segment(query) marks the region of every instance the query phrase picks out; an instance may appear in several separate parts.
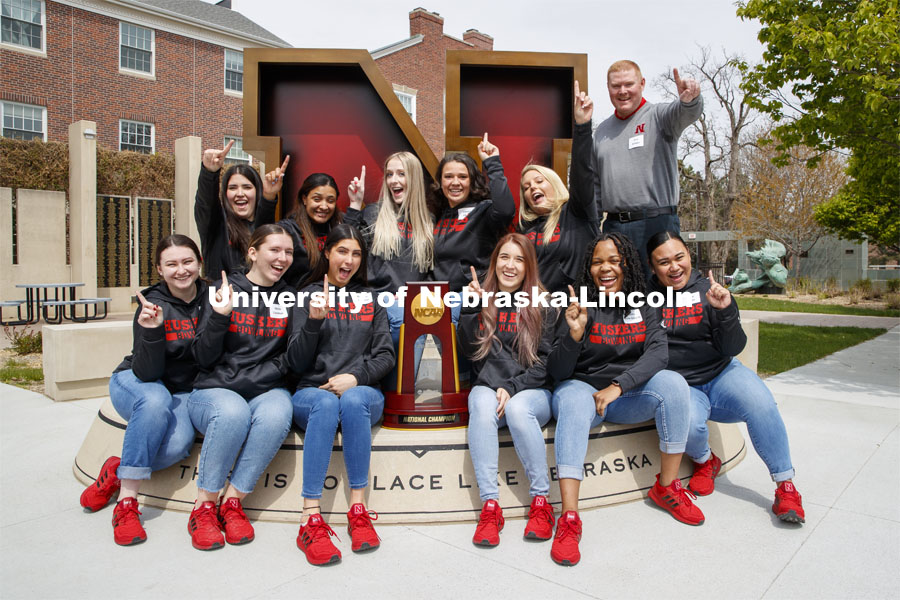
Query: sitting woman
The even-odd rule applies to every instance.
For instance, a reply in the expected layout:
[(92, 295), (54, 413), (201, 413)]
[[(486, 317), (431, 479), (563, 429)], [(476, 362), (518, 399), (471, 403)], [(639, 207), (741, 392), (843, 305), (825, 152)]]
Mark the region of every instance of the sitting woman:
[(536, 247), (540, 278), (550, 292), (566, 291), (567, 285), (574, 284), (580, 272), (584, 249), (599, 233), (599, 220), (594, 196), (590, 162), (592, 149), (591, 119), (593, 110), (592, 100), (580, 91), (578, 81), (575, 81), (574, 128), (569, 192), (555, 171), (544, 166), (533, 164), (525, 165), (520, 180), (520, 203), (517, 229), (531, 240)]
[(343, 453), (350, 492), (350, 509), (347, 515), (353, 552), (377, 549), (380, 543), (371, 521), (378, 516), (365, 508), (371, 449), (371, 427), (381, 418), (385, 398), (376, 385), (394, 367), (394, 354), (386, 313), (376, 302), (366, 280), (366, 245), (358, 231), (350, 225), (342, 224), (333, 229), (326, 240), (322, 259), (309, 278), (312, 282), (303, 291), (326, 298), (343, 289), (354, 295), (349, 305), (332, 302), (324, 304), (308, 296), (303, 305), (294, 309), (294, 321), (287, 356), (291, 371), (300, 379), (292, 399), (294, 420), (305, 431), (302, 481), (303, 511), (297, 544), (312, 565), (321, 565), (340, 561), (341, 553), (329, 539), (334, 533), (320, 515), (320, 504), (337, 428), (341, 425)]
[(707, 420), (726, 423), (745, 422), (755, 450), (765, 463), (777, 487), (772, 510), (780, 520), (803, 524), (805, 517), (800, 495), (793, 484), (794, 469), (791, 461), (787, 432), (773, 396), (763, 381), (734, 357), (742, 351), (747, 340), (741, 325), (737, 304), (728, 291), (714, 280), (711, 271), (708, 279), (693, 271), (689, 252), (682, 238), (675, 232), (661, 232), (648, 239), (647, 250), (653, 272), (652, 285), (661, 291), (666, 287), (693, 294), (691, 306), (665, 308), (663, 314), (668, 339), (669, 367), (682, 375), (690, 386), (691, 400), (691, 425), (686, 451), (696, 465), (688, 488), (699, 496), (714, 492), (714, 481), (722, 465), (720, 458), (711, 453), (708, 443)]
[[(249, 272), (234, 271), (230, 276), (223, 272), (214, 303), (204, 303), (193, 347), (194, 355), (201, 369), (194, 383), (188, 406), (192, 423), (204, 436), (198, 467), (198, 496), (188, 524), (193, 546), (200, 550), (211, 550), (228, 544), (242, 544), (254, 540), (254, 531), (243, 510), (242, 500), (252, 492), (259, 477), (277, 452), (291, 425), (290, 393), (286, 388), (287, 365), (284, 357), (290, 325), (290, 310), (278, 304), (268, 306), (262, 301), (252, 302), (256, 293), (274, 297), (284, 292), (296, 293), (281, 280), (292, 261), (293, 243), (286, 231), (278, 225), (269, 224), (257, 228), (250, 239), (247, 257)], [(216, 501), (228, 478), (228, 485), (217, 511)], [(237, 291), (246, 299), (238, 307), (234, 301)]]
[(557, 564), (572, 566), (580, 560), (578, 545), (581, 535), (581, 521), (577, 513), (579, 495), (590, 429), (605, 421), (630, 424), (655, 419), (661, 454), (661, 470), (649, 493), (650, 498), (679, 521), (697, 526), (704, 522), (703, 514), (692, 502), (677, 476), (688, 435), (690, 403), (689, 387), (679, 374), (666, 370), (667, 348), (658, 310), (644, 304), (639, 308), (626, 307), (623, 299), (634, 292), (645, 293), (645, 282), (639, 256), (632, 243), (620, 233), (601, 233), (588, 249), (579, 283), (590, 301), (606, 305), (588, 309), (573, 300), (568, 307), (548, 362), (548, 371), (559, 383), (553, 395), (552, 406), (557, 423), (555, 448), (562, 503), (562, 511), (550, 555)]
[(137, 497), (142, 482), (150, 478), (152, 471), (164, 469), (186, 458), (193, 445), (195, 433), (188, 412), (187, 403), (197, 368), (191, 349), (200, 304), (207, 296), (207, 286), (200, 278), (200, 252), (193, 240), (186, 236), (175, 234), (162, 239), (155, 249), (155, 264), (162, 281), (136, 294), (140, 304), (134, 319), (133, 350), (116, 369), (110, 379), (110, 398), (117, 412), (128, 422), (125, 432), (121, 459), (112, 456), (106, 460), (96, 481), (81, 493), (80, 505), (92, 512), (103, 508), (117, 491), (119, 496), (112, 518), (114, 541), (120, 545), (131, 545), (147, 540), (140, 520)]
[[(522, 462), (530, 482), (531, 507), (524, 533), (526, 539), (548, 540), (553, 536), (554, 512), (547, 500), (550, 484), (542, 427), (551, 419), (550, 392), (547, 385), (546, 361), (552, 344), (555, 320), (550, 310), (532, 306), (517, 308), (511, 303), (499, 302), (492, 296), (482, 308), (463, 309), (459, 322), (458, 333), (462, 350), (473, 363), (474, 380), (468, 399), (469, 415), (468, 444), (483, 507), (473, 540), (475, 545), (496, 546), (504, 524), (497, 481), (499, 446), (497, 429), (508, 425), (517, 454)], [(534, 245), (522, 234), (510, 233), (501, 239), (491, 256), (489, 270), (483, 286), (479, 284), (474, 266), (469, 290), (477, 294), (502, 292), (511, 295), (520, 290), (544, 289), (539, 279)]]

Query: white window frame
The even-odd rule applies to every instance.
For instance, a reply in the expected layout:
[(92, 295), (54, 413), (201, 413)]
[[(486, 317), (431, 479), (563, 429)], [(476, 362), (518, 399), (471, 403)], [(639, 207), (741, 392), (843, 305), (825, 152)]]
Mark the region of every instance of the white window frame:
[(117, 133), (118, 137), (118, 150), (123, 152), (122, 143), (122, 128), (124, 123), (131, 123), (150, 127), (150, 137), (151, 143), (150, 150), (151, 150), (149, 154), (156, 154), (155, 141), (155, 125), (152, 123), (136, 121), (128, 119), (120, 119)]
[(34, 109), (38, 109), (41, 111), (42, 129), (42, 142), (47, 142), (48, 124), (47, 111), (46, 107), (17, 102), (8, 101), (4, 101), (0, 101), (0, 136), (3, 136), (3, 123), (6, 115), (5, 113), (7, 105), (14, 105)]
[[(119, 72), (124, 74), (133, 75), (145, 78), (155, 79), (155, 30), (127, 21), (119, 21), (118, 59)], [(125, 25), (136, 27), (150, 32), (150, 72), (124, 67), (122, 65), (123, 29)], [(144, 50), (141, 48), (134, 48), (138, 50)]]
[[(408, 100), (411, 107), (411, 112), (410, 110), (405, 111), (409, 114), (413, 122), (416, 123), (416, 102), (417, 90), (414, 90), (405, 86), (393, 85), (393, 91), (403, 105), (404, 98)], [(406, 106), (404, 104), (404, 109), (406, 110)]]
[[(243, 97), (243, 88), (244, 84), (243, 77), (244, 72), (243, 67), (243, 51), (229, 48), (225, 48), (223, 54), (223, 88), (226, 95), (232, 95), (238, 97)], [(228, 53), (231, 52), (236, 53), (241, 55), (241, 91), (234, 90), (227, 87), (228, 83), (227, 75), (229, 70), (228, 67)]]
[[(0, 41), (0, 47), (25, 53), (39, 56), (46, 57), (46, 5), (45, 0), (40, 0), (40, 5), (41, 21), (40, 25), (41, 29), (41, 44), (40, 48), (35, 48), (10, 42), (4, 42)], [(4, 20), (0, 15), (0, 20)], [(4, 2), (9, 0), (1, 0)]]
[[(237, 163), (251, 165), (252, 161), (252, 156), (244, 151), (242, 145), (242, 137), (229, 135), (223, 137), (223, 148), (227, 145), (230, 140), (234, 140), (235, 144), (229, 151), (225, 158), (226, 164), (239, 164)], [(236, 153), (240, 151), (240, 155)]]

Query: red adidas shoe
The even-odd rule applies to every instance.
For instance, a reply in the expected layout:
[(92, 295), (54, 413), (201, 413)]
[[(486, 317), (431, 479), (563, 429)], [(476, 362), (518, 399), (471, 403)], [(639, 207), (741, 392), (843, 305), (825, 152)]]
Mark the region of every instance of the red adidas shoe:
[(332, 528), (325, 522), (320, 514), (312, 514), (305, 525), (301, 525), (297, 539), (297, 546), (304, 552), (309, 563), (316, 566), (340, 562), (341, 554), (330, 539), (331, 535), (337, 537)]
[(805, 523), (805, 514), (802, 504), (802, 498), (791, 481), (783, 481), (776, 490), (774, 503), (772, 509), (776, 516), (783, 521), (794, 523)]
[(490, 499), (485, 502), (483, 506), (473, 539), (474, 545), (492, 547), (498, 545), (500, 541), (499, 534), (502, 530), (505, 522), (503, 517), (501, 508), (496, 500)]
[(582, 523), (577, 511), (567, 511), (557, 520), (556, 532), (551, 549), (551, 558), (558, 564), (564, 566), (575, 566), (580, 560), (579, 544), (582, 533)]
[(687, 487), (694, 493), (699, 496), (705, 496), (711, 494), (715, 488), (715, 479), (721, 470), (722, 462), (717, 456), (711, 453), (709, 458), (705, 463), (699, 464), (694, 463), (694, 469), (692, 477)]
[(191, 536), (193, 548), (205, 551), (224, 547), (224, 540), (217, 514), (215, 502), (209, 501), (202, 503), (200, 507), (193, 510), (190, 515), (188, 525), (188, 530)]
[(532, 501), (529, 513), (529, 518), (524, 531), (524, 539), (549, 540), (553, 535), (553, 529), (555, 521), (553, 509), (545, 496), (535, 496)]
[(126, 546), (137, 544), (145, 541), (147, 536), (140, 520), (141, 513), (138, 509), (138, 503), (136, 498), (126, 497), (117, 503), (114, 509), (112, 520), (115, 544)]
[(89, 485), (82, 493), (80, 497), (80, 505), (91, 512), (96, 512), (108, 504), (111, 498), (119, 492), (120, 486), (120, 482), (116, 475), (116, 471), (120, 463), (119, 457), (111, 456), (105, 461), (95, 482)]
[(244, 513), (241, 502), (238, 498), (235, 497), (222, 500), (218, 510), (218, 517), (221, 527), (225, 533), (225, 541), (230, 544), (237, 545), (248, 543), (254, 540), (255, 535), (253, 527)]
[(660, 507), (667, 511), (678, 521), (691, 525), (702, 525), (705, 520), (703, 513), (691, 500), (697, 497), (690, 491), (682, 487), (680, 479), (675, 478), (669, 486), (663, 487), (659, 482), (659, 475), (657, 475), (657, 481), (650, 490), (649, 497)]
[(350, 508), (347, 514), (348, 522), (348, 532), (351, 536), (353, 552), (361, 552), (378, 549), (381, 540), (375, 531), (372, 521), (377, 520), (379, 515), (374, 511), (368, 511), (362, 503), (355, 503)]

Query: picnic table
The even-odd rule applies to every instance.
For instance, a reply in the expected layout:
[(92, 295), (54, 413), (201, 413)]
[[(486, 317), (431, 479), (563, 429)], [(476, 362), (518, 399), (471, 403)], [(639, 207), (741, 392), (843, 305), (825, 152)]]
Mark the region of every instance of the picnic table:
[[(25, 289), (25, 300), (0, 301), (0, 325), (9, 326), (36, 324), (42, 317), (47, 323), (56, 324), (61, 323), (63, 319), (79, 322), (102, 319), (106, 317), (111, 298), (88, 298), (76, 299), (76, 288), (84, 286), (84, 283), (42, 283), (38, 284), (16, 284), (17, 288)], [(16, 319), (4, 320), (1, 312), (3, 308), (16, 308)], [(79, 317), (76, 308), (83, 305), (83, 312)], [(89, 310), (92, 306), (93, 312)]]

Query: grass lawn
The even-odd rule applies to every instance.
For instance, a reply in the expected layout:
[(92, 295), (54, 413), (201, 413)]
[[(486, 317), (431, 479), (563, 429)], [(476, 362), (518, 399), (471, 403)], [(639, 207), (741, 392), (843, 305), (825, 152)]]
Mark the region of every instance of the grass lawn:
[(822, 327), (800, 326), (759, 322), (759, 348), (758, 371), (761, 375), (773, 375), (811, 362), (842, 349), (856, 345), (885, 333), (887, 329), (877, 329), (846, 327)]
[(24, 363), (9, 359), (4, 367), (0, 368), (0, 382), (25, 387), (25, 384), (39, 382), (43, 382), (43, 372), (42, 368), (28, 367)]
[(788, 312), (794, 312), (872, 316), (900, 317), (900, 310), (880, 309), (824, 304), (807, 303), (751, 296), (735, 295), (740, 310), (754, 310)]

